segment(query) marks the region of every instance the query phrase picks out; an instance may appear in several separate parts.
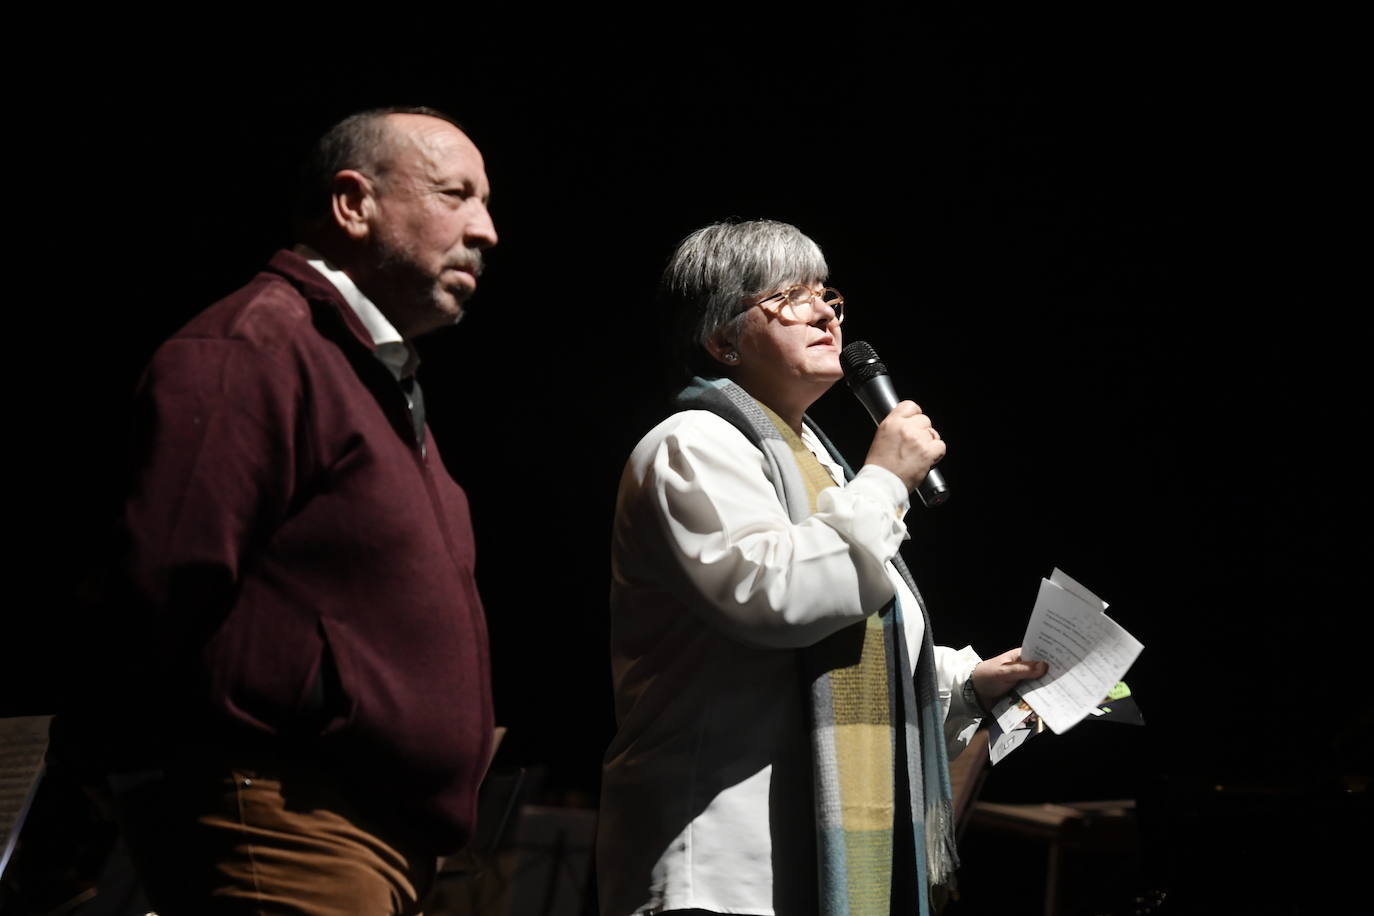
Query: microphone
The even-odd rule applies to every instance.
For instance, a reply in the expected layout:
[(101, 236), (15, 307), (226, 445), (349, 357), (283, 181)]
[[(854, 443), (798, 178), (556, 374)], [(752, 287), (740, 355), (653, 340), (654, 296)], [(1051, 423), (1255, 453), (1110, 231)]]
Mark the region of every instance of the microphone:
[[(864, 341), (854, 341), (843, 348), (840, 358), (847, 385), (866, 409), (876, 424), (880, 423), (896, 406), (899, 401), (885, 365), (878, 356), (871, 345)], [(935, 467), (931, 467), (916, 491), (924, 506), (933, 507), (942, 504), (948, 499), (949, 489), (941, 474)]]

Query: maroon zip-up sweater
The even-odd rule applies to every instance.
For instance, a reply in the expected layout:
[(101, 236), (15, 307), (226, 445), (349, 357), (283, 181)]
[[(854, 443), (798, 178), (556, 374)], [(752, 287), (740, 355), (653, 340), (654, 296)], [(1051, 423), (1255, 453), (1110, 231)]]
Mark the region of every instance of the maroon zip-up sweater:
[(281, 251), (251, 283), (201, 314), (158, 349), (144, 377), (139, 398), (137, 479), (126, 509), (134, 612), (157, 637), (157, 705), (143, 716), (164, 752), (300, 758), (334, 771), (361, 803), (391, 814), (440, 852), (466, 843), (473, 829), (477, 788), (489, 756), (493, 723), (486, 626), (474, 579), (474, 545), (466, 496), (445, 471), (433, 442), (418, 443), (403, 392), (374, 352), (366, 330), (333, 285), (293, 252)]

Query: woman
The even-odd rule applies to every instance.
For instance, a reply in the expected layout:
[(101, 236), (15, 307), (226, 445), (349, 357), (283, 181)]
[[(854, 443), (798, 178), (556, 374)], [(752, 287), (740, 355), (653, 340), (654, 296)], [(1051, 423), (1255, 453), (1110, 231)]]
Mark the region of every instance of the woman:
[(818, 247), (794, 227), (770, 221), (713, 224), (684, 239), (665, 271), (663, 289), (678, 326), (676, 342), (692, 380), (674, 400), (677, 411), (638, 443), (621, 479), (613, 537), (612, 658), (618, 733), (605, 759), (598, 845), (599, 885), (604, 916), (683, 910), (757, 914), (926, 912), (927, 884), (946, 879), (955, 865), (945, 742), (957, 750), (972, 736), (979, 712), (1018, 681), (1044, 672), (1013, 650), (985, 663), (969, 648), (957, 651), (932, 646), (920, 601), (897, 553), (909, 496), (946, 447), (921, 409), (905, 400), (880, 424), (862, 469), (851, 477), (827, 440), (805, 417), (805, 410), (839, 379), (843, 298), (822, 285), (829, 271)]

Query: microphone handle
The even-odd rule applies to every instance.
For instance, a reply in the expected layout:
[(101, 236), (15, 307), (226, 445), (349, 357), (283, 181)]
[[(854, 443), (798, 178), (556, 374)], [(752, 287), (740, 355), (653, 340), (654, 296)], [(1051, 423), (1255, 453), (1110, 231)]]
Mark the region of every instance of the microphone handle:
[[(899, 401), (889, 375), (882, 374), (873, 377), (853, 390), (876, 424), (880, 423), (895, 407)], [(948, 498), (950, 491), (937, 467), (931, 467), (926, 476), (918, 486), (917, 493), (924, 506), (933, 507), (944, 503)]]

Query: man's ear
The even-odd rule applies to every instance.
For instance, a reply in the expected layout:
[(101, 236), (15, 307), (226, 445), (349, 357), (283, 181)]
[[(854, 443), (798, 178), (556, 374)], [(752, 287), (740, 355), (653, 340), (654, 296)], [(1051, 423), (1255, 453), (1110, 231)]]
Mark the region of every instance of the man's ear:
[(331, 205), (334, 222), (351, 238), (360, 242), (367, 238), (371, 229), (371, 219), (375, 212), (376, 205), (372, 181), (360, 172), (350, 169), (338, 171), (333, 178), (331, 192)]

